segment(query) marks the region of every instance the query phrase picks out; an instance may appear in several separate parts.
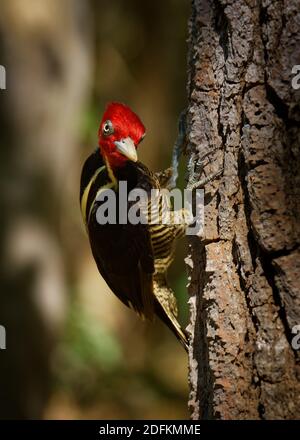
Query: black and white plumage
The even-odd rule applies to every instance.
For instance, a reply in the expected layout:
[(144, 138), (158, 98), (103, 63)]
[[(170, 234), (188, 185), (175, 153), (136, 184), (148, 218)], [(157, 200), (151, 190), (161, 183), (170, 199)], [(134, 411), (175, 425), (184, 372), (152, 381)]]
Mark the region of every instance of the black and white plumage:
[[(175, 297), (167, 282), (166, 273), (173, 259), (175, 240), (184, 233), (185, 226), (176, 224), (110, 224), (100, 225), (97, 221), (96, 215), (100, 202), (96, 199), (99, 192), (109, 188), (116, 192), (116, 207), (118, 207), (118, 186), (120, 181), (127, 181), (128, 192), (136, 188), (144, 189), (149, 196), (152, 189), (160, 189), (160, 182), (158, 177), (152, 173), (140, 162), (127, 161), (125, 165), (112, 170), (98, 149), (88, 157), (82, 169), (80, 193), (80, 200), (82, 216), (88, 233), (92, 253), (99, 271), (114, 294), (127, 306), (135, 310), (139, 315), (151, 320), (157, 315), (172, 330), (187, 350), (187, 340), (186, 335), (177, 320), (177, 307)], [(161, 202), (158, 203), (158, 217), (161, 212)], [(129, 210), (133, 202), (127, 202), (127, 209)], [(147, 212), (147, 206), (141, 207)]]

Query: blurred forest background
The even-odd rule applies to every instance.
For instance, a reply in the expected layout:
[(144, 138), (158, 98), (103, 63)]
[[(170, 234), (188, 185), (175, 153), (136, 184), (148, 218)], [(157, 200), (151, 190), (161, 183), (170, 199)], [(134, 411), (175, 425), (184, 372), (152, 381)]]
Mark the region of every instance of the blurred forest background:
[[(96, 146), (98, 126), (106, 101), (116, 100), (127, 103), (139, 114), (147, 129), (147, 135), (139, 150), (139, 158), (154, 171), (169, 166), (172, 146), (176, 137), (178, 116), (186, 105), (186, 43), (189, 2), (178, 0), (153, 1), (123, 0), (2, 0), (0, 20), (0, 63), (6, 67), (6, 90), (0, 91), (0, 204), (1, 208), (0, 249), (0, 324), (5, 326), (7, 334), (7, 350), (0, 350), (0, 418), (188, 418), (187, 356), (171, 332), (158, 321), (153, 325), (143, 322), (115, 298), (97, 272), (81, 220), (78, 200), (80, 172), (83, 161)], [(179, 299), (182, 322), (187, 322), (186, 274), (183, 261), (185, 249), (182, 245), (170, 274), (170, 280)]]

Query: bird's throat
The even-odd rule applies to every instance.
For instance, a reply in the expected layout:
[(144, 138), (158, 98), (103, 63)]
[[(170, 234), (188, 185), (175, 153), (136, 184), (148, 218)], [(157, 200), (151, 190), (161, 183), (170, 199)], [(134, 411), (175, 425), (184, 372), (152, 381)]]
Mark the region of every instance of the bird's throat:
[(106, 155), (104, 155), (104, 161), (107, 169), (108, 175), (113, 185), (113, 187), (116, 191), (118, 187), (118, 182), (113, 170), (113, 168), (110, 163)]

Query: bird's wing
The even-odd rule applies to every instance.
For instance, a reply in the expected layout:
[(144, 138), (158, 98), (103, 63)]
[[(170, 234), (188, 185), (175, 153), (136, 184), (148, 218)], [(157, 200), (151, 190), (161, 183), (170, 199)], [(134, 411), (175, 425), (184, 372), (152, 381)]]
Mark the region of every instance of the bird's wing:
[(153, 254), (148, 229), (143, 225), (134, 225), (128, 224), (124, 225), (114, 224), (100, 225), (97, 223), (96, 216), (92, 213), (88, 227), (91, 248), (98, 268), (101, 274), (115, 295), (126, 305), (132, 308), (141, 315), (149, 319), (153, 318), (154, 308), (153, 278), (154, 268), (154, 263)]
[[(89, 189), (89, 194), (85, 194), (87, 200), (86, 205), (87, 230), (93, 255), (99, 271), (115, 295), (126, 305), (134, 309), (141, 315), (149, 319), (153, 318), (155, 297), (153, 291), (154, 258), (149, 228), (146, 224), (109, 224), (101, 225), (97, 222), (96, 213), (101, 202), (94, 200), (100, 188), (99, 181), (104, 187), (102, 172), (93, 182)], [(117, 176), (118, 180), (125, 180), (128, 184), (128, 190), (135, 188), (152, 188), (151, 176), (146, 176), (139, 170), (138, 166), (130, 166), (123, 169), (121, 174)], [(116, 193), (117, 214), (118, 218), (118, 193)], [(128, 211), (134, 202), (128, 202), (127, 207)]]

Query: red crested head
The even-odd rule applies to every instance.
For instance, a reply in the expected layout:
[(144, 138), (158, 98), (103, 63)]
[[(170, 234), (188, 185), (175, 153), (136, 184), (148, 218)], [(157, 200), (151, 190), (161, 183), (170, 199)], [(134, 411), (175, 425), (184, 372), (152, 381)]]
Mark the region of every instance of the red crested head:
[(124, 166), (128, 160), (136, 162), (137, 160), (136, 148), (145, 135), (145, 128), (137, 115), (126, 105), (114, 102), (108, 105), (101, 121), (98, 133), (99, 145), (102, 155), (105, 156), (112, 168), (116, 168)]

